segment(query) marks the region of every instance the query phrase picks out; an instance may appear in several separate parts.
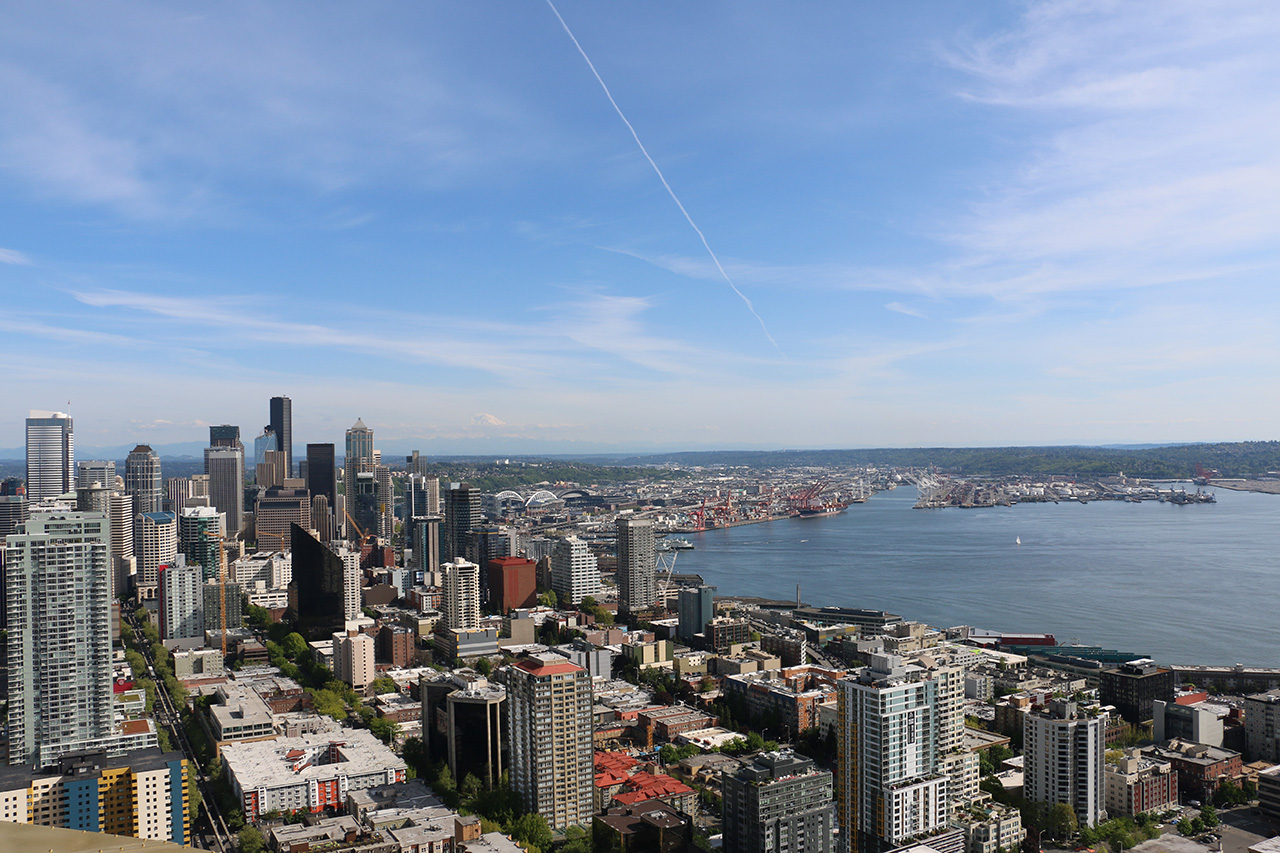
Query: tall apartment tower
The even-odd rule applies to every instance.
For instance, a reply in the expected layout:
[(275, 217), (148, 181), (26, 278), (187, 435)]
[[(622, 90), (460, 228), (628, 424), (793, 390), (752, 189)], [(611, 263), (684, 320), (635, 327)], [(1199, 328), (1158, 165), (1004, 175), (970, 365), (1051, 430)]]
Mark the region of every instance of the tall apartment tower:
[(477, 564), (460, 559), (441, 564), (442, 584), (442, 605), (445, 627), (462, 630), (479, 628), (480, 615), (480, 570)]
[(511, 666), (506, 684), (510, 732), (510, 768), (512, 789), (520, 795), (526, 808), (542, 815), (553, 829), (561, 830), (573, 825), (586, 825), (592, 820), (594, 783), (592, 697), (590, 677), (586, 670), (558, 655), (543, 653), (529, 655)]
[(33, 504), (50, 497), (55, 497), (74, 490), (73, 469), (74, 447), (73, 420), (67, 413), (31, 410), (26, 421), (26, 498)]
[(900, 656), (872, 654), (869, 666), (838, 682), (837, 728), (839, 749), (837, 804), (842, 850), (846, 853), (879, 853), (902, 845), (906, 840), (945, 829), (949, 813), (948, 778), (941, 770), (939, 681), (928, 678), (923, 667), (905, 664)]
[(179, 549), (190, 565), (199, 566), (202, 570), (202, 578), (206, 580), (219, 577), (221, 570), (221, 544), (223, 533), (222, 514), (212, 507), (203, 506), (183, 508), (177, 516)]
[(110, 538), (108, 518), (102, 513), (61, 512), (36, 514), (25, 523), (24, 532), (9, 535), (5, 549), (5, 602), (8, 637), (7, 651), (9, 764), (47, 766), (64, 753), (97, 745), (112, 734), (113, 706), (111, 658)]
[(159, 573), (160, 633), (162, 640), (201, 639), (204, 635), (203, 593), (204, 583), (200, 566), (177, 560), (176, 564), (163, 566)]
[(619, 609), (625, 613), (633, 614), (653, 607), (657, 597), (656, 576), (656, 545), (652, 520), (624, 516), (619, 518), (616, 525), (617, 547), (617, 572), (619, 591)]
[(136, 514), (138, 539), (135, 544), (137, 556), (138, 586), (151, 591), (147, 597), (151, 597), (159, 583), (160, 567), (174, 564), (178, 553), (178, 527), (175, 515), (171, 513), (156, 512)]
[(117, 598), (127, 592), (136, 572), (137, 560), (134, 549), (134, 517), (132, 497), (125, 492), (113, 491), (110, 498), (109, 512), (110, 526), (112, 589), (112, 598)]
[(441, 559), (448, 560), (467, 557), (471, 533), (483, 520), (479, 490), (473, 488), (467, 483), (453, 483), (445, 494), (444, 530)]
[(270, 398), (269, 407), (269, 414), (270, 426), (277, 440), (277, 449), (285, 453), (285, 477), (293, 477), (294, 459), (292, 451), (292, 425), (291, 402), (290, 398), (286, 396), (279, 396)]
[(559, 602), (577, 606), (585, 596), (596, 596), (600, 594), (601, 582), (596, 556), (590, 552), (586, 542), (576, 537), (565, 537), (554, 544), (551, 556), (551, 573), (552, 589), (556, 592)]
[[(435, 477), (430, 477), (417, 473), (410, 473), (405, 486), (405, 517), (418, 516), (431, 516), (440, 514), (440, 494), (439, 479)], [(411, 460), (417, 460), (416, 456)]]
[(77, 470), (77, 487), (82, 487), (91, 483), (96, 482), (109, 489), (115, 488), (116, 466), (115, 461), (93, 460), (78, 462), (76, 466)]
[(1054, 699), (1046, 709), (1028, 711), (1023, 718), (1024, 748), (1024, 795), (1030, 802), (1066, 803), (1073, 807), (1080, 825), (1093, 826), (1106, 819), (1104, 778), (1105, 734), (1108, 716), (1105, 712), (1092, 716), (1073, 702)]
[(231, 445), (207, 447), (204, 452), (205, 473), (209, 478), (209, 495), (211, 504), (226, 517), (226, 534), (233, 536), (241, 531), (244, 520), (244, 448)]
[(736, 773), (723, 777), (723, 849), (728, 853), (773, 853), (778, 850), (793, 853), (832, 853), (834, 822), (832, 773), (817, 769), (812, 759), (787, 751), (760, 753), (751, 764), (742, 766)]

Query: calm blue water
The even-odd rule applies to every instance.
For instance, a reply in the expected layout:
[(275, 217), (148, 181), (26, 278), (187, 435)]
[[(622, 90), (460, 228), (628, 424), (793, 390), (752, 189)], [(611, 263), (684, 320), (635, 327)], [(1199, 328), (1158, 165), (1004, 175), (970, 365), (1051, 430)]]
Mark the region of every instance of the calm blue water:
[(1280, 496), (1216, 490), (1217, 504), (1180, 506), (1150, 501), (1028, 504), (984, 509), (915, 510), (916, 489), (900, 486), (834, 517), (786, 520), (688, 535), (697, 550), (681, 552), (675, 570), (699, 573), (722, 593), (793, 599), (799, 581), (804, 602), (882, 609), (937, 626), (966, 624), (998, 630), (1054, 633), (1060, 643), (1073, 641), (1147, 654), (1162, 662), (1280, 666)]

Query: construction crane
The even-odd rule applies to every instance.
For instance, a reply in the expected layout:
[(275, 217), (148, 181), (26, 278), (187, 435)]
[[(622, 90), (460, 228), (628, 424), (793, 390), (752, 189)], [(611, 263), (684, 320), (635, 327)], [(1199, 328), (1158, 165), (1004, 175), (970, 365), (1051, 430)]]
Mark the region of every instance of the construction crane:
[(363, 542), (365, 538), (365, 534), (363, 530), (351, 515), (344, 505), (344, 514), (350, 523), (356, 530), (359, 536), (359, 540), (357, 541)]

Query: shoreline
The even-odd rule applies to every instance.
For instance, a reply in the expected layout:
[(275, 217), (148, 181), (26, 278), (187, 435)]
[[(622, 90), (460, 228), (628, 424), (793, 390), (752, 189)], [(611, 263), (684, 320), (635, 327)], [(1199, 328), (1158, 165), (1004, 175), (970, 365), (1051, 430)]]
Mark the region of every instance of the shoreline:
[(1207, 487), (1227, 489), (1233, 491), (1280, 495), (1280, 480), (1210, 480)]

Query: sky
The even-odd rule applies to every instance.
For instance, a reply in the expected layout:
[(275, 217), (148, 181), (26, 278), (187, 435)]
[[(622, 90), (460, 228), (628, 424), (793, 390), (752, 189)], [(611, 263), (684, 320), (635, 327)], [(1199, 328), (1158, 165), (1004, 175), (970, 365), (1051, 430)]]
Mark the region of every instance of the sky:
[(21, 448), (27, 409), (70, 410), (80, 448), (207, 441), (207, 424), (236, 423), (251, 437), (266, 423), (269, 396), (292, 397), (295, 443), (334, 441), (360, 416), (384, 447), (438, 453), (1228, 441), (1276, 438), (1280, 360), (1280, 50), (1280, 6), (1270, 2), (707, 3), (426, 2), (5, 4), (0, 24), (0, 448)]

